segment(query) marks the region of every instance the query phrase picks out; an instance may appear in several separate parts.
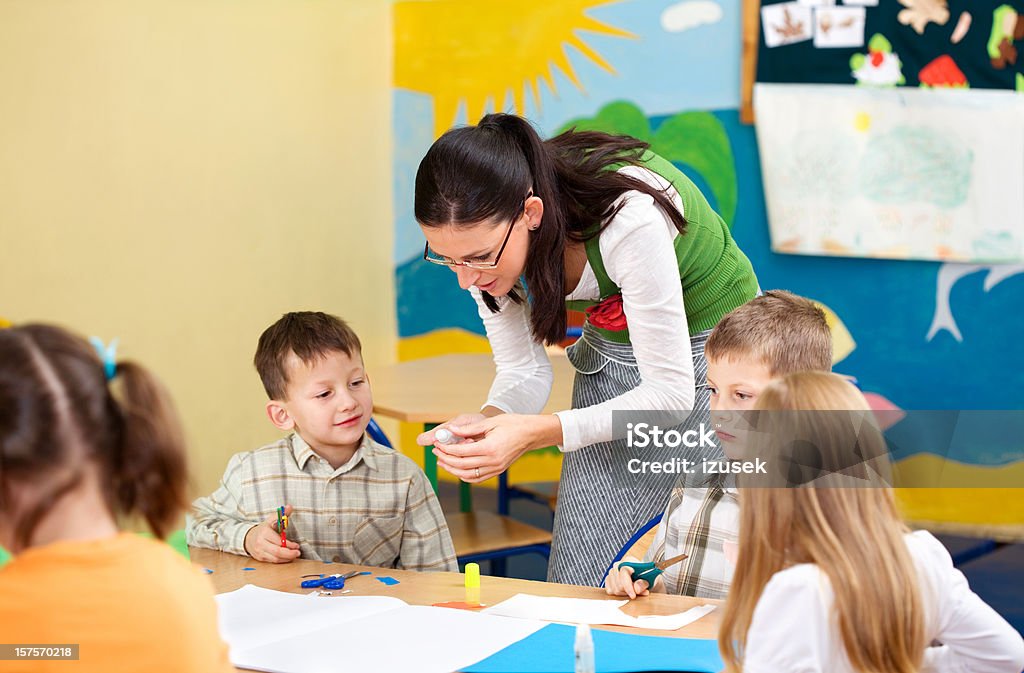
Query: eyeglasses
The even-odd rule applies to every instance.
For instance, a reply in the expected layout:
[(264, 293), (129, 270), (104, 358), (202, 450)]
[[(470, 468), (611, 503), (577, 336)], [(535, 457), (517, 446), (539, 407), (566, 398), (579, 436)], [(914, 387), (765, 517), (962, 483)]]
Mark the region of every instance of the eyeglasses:
[(524, 198), (516, 212), (520, 212), (509, 224), (502, 243), (495, 256), (493, 261), (485, 262), (470, 262), (458, 261), (450, 258), (437, 255), (430, 250), (429, 243), (425, 244), (423, 259), (434, 264), (450, 267), (457, 267), (462, 266), (469, 268), (483, 270), (493, 269), (498, 266), (502, 254), (511, 236), (512, 231), (515, 225), (525, 213), (525, 202), (534, 195), (532, 189)]

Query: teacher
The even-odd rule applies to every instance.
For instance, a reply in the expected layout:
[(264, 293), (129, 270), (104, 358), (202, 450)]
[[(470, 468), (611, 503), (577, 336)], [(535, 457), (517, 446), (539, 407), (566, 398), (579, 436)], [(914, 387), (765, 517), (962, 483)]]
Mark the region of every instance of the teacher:
[[(734, 242), (726, 224), (687, 177), (637, 139), (574, 129), (544, 142), (526, 120), (509, 114), (488, 114), (476, 126), (450, 129), (433, 144), (419, 165), (415, 185), (415, 216), (426, 238), (425, 260), (450, 267), (477, 303), (494, 356), (497, 373), (481, 413), (464, 414), (444, 424), (460, 441), (434, 446), (440, 467), (471, 484), (496, 476), (527, 451), (557, 444), (564, 454), (554, 525), (548, 581), (597, 586), (614, 555), (638, 528), (664, 510), (675, 476), (649, 475), (626, 484), (625, 438), (613, 433), (612, 410), (693, 410), (687, 423), (708, 422), (704, 341), (721, 316), (756, 296), (757, 281), (750, 263)], [(551, 390), (552, 372), (544, 347), (566, 338), (566, 306), (588, 312), (582, 336), (566, 353), (576, 371), (571, 409), (549, 415), (541, 414)], [(434, 430), (418, 436), (421, 445), (435, 444)]]

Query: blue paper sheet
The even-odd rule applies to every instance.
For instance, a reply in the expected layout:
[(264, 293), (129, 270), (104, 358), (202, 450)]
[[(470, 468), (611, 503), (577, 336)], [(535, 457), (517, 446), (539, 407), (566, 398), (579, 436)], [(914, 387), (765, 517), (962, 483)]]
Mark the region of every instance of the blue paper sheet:
[[(643, 671), (683, 671), (699, 673), (716, 673), (723, 668), (716, 641), (681, 638), (636, 635), (592, 629), (595, 655), (595, 669), (597, 673), (621, 673)], [(575, 662), (574, 655), (575, 627), (552, 623), (532, 635), (477, 663), (462, 670), (466, 673), (574, 673)]]

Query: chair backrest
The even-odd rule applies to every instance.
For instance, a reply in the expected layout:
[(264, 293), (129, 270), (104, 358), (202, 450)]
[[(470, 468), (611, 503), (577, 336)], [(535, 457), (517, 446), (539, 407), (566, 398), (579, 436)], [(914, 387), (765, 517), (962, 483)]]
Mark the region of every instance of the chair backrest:
[(605, 573), (602, 577), (606, 576), (613, 566), (627, 555), (631, 555), (642, 558), (647, 549), (650, 545), (655, 535), (657, 525), (661, 522), (662, 518), (661, 513), (646, 523), (630, 537), (630, 538), (620, 549), (606, 569)]
[(393, 448), (393, 446), (389, 439), (374, 419), (371, 418), (366, 430), (370, 437), (376, 442), (389, 448)]

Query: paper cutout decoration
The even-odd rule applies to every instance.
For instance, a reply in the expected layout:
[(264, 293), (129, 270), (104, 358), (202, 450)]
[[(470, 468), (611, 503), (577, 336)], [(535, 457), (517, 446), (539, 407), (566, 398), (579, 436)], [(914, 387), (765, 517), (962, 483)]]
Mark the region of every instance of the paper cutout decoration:
[(877, 422), (880, 430), (884, 431), (900, 422), (907, 415), (905, 411), (893, 403), (886, 397), (877, 393), (869, 392), (864, 392), (863, 395)]
[(931, 21), (941, 26), (948, 22), (950, 15), (946, 0), (898, 0), (906, 9), (900, 11), (896, 18), (900, 24), (912, 26), (918, 34), (923, 34), (926, 26)]
[(812, 9), (795, 2), (784, 3), (764, 6), (761, 8), (762, 24), (766, 46), (770, 48), (808, 40), (812, 39)]
[(1024, 20), (1012, 6), (1002, 5), (993, 12), (993, 28), (987, 46), (988, 53), (993, 67), (1000, 70), (1008, 65), (1015, 65), (1017, 58), (1017, 50), (1013, 43), (1024, 39)]
[(815, 23), (814, 46), (820, 48), (857, 48), (864, 45), (865, 16), (866, 12), (864, 7), (835, 7), (818, 9), (815, 13)]
[(824, 312), (827, 324), (830, 330), (832, 341), (832, 364), (834, 365), (845, 359), (856, 348), (856, 344), (850, 332), (838, 315), (828, 306), (823, 303), (815, 301), (814, 303)]
[(925, 88), (969, 88), (969, 84), (964, 74), (949, 55), (942, 55), (935, 59), (923, 68), (919, 73), (920, 87)]
[(857, 80), (858, 85), (881, 87), (894, 87), (905, 83), (905, 78), (902, 72), (902, 63), (898, 56), (893, 52), (891, 43), (882, 34), (874, 34), (868, 44), (868, 54), (854, 54), (849, 61), (853, 77)]
[(953, 44), (959, 43), (966, 35), (971, 25), (972, 17), (970, 13), (965, 11), (966, 12), (961, 13), (950, 39)]

